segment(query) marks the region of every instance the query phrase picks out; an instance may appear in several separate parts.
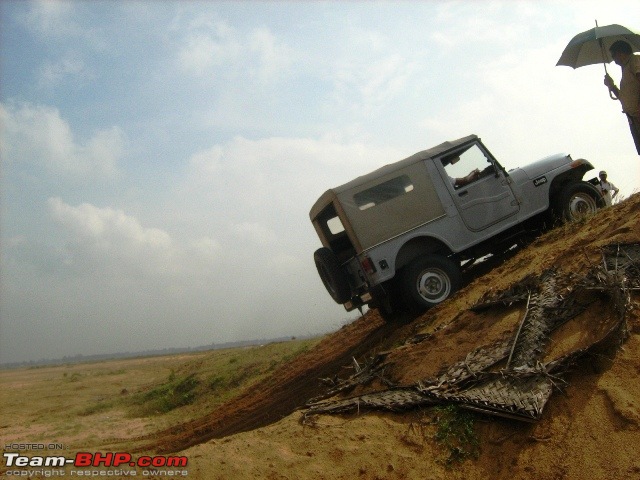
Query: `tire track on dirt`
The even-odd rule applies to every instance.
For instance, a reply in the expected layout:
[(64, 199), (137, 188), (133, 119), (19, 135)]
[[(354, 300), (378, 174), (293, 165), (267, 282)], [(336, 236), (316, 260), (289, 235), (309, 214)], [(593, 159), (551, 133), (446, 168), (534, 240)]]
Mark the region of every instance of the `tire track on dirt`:
[(372, 350), (383, 348), (399, 325), (385, 323), (375, 310), (370, 310), (362, 317), (327, 336), (311, 350), (302, 354), (288, 364), (284, 365), (267, 378), (250, 387), (238, 397), (232, 399), (212, 412), (198, 419), (184, 423), (156, 433), (157, 440), (137, 448), (136, 452), (153, 451), (170, 454), (207, 441), (262, 427), (278, 421), (306, 403), (308, 399), (320, 394), (326, 389), (318, 379), (338, 375), (344, 366), (351, 363), (351, 357), (359, 357)]

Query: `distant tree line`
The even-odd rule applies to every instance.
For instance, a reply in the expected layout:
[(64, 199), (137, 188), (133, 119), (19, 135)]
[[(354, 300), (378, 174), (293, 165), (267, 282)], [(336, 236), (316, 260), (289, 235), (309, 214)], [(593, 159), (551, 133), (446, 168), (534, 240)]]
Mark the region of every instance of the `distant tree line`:
[(169, 355), (232, 348), (238, 348), (292, 340), (296, 339), (296, 337), (282, 337), (271, 339), (261, 339), (221, 343), (219, 344), (214, 343), (207, 345), (196, 347), (172, 348), (154, 349), (135, 352), (122, 352), (106, 354), (97, 354), (87, 355), (79, 354), (71, 356), (66, 356), (56, 359), (43, 359), (19, 362), (12, 362), (0, 364), (0, 369), (10, 369), (27, 367), (31, 367), (35, 368), (40, 367), (66, 364), (87, 363), (107, 360), (144, 357)]

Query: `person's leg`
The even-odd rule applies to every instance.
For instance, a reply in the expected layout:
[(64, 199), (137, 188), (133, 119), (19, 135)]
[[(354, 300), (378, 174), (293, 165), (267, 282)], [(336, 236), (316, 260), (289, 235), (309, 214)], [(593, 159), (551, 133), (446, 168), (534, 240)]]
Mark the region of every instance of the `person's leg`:
[(640, 156), (640, 116), (635, 116), (627, 115), (629, 122), (631, 133), (638, 153)]

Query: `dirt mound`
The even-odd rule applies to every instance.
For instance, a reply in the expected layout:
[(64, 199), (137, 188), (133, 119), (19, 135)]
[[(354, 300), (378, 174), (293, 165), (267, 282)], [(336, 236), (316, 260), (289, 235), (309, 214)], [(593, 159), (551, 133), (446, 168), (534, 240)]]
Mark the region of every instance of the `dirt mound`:
[(362, 317), (325, 338), (313, 349), (298, 356), (291, 362), (278, 369), (268, 378), (255, 385), (238, 397), (198, 420), (187, 423), (153, 434), (158, 440), (140, 447), (137, 451), (175, 452), (211, 439), (219, 438), (254, 429), (273, 423), (290, 414), (297, 408), (303, 405), (311, 398), (323, 392), (326, 388), (320, 380), (332, 378), (346, 371), (352, 360), (379, 349), (394, 336), (394, 330), (398, 327), (385, 323), (375, 311), (370, 311)]
[[(375, 413), (363, 416), (357, 407), (354, 417), (320, 415), (307, 426), (300, 426), (301, 413), (289, 414), (314, 397), (322, 396), (361, 367), (377, 359), (377, 377), (355, 385), (338, 398), (351, 397), (399, 386), (414, 385), (465, 359), (476, 348), (512, 338), (526, 307), (522, 305), (476, 312), (469, 310), (472, 305), (510, 287), (528, 277), (538, 277), (551, 269), (566, 277), (582, 275), (602, 261), (603, 248), (609, 245), (640, 243), (640, 193), (621, 203), (602, 211), (588, 221), (556, 228), (482, 277), (470, 283), (454, 297), (406, 326), (386, 325), (374, 310), (324, 339), (318, 345), (236, 399), (199, 420), (157, 434), (159, 440), (142, 448), (162, 452), (177, 451), (195, 445), (186, 452), (198, 460), (190, 475), (212, 478), (513, 478), (640, 478), (640, 462), (635, 457), (640, 445), (640, 381), (640, 323), (637, 291), (630, 294), (633, 307), (625, 317), (631, 335), (622, 349), (603, 350), (574, 362), (572, 371), (555, 385), (555, 392), (540, 421), (530, 424), (491, 417), (479, 421), (480, 456), (451, 473), (441, 461), (441, 453), (432, 440), (432, 414), (416, 409), (405, 414)], [(594, 292), (593, 301), (574, 323), (563, 324), (550, 342), (547, 358), (562, 356), (577, 345), (586, 345), (616, 312)]]

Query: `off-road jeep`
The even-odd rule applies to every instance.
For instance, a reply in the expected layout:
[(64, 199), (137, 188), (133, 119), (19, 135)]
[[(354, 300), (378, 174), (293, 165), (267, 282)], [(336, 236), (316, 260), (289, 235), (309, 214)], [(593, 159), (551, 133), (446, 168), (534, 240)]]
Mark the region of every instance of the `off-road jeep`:
[(327, 190), (311, 208), (310, 218), (323, 246), (313, 254), (320, 277), (332, 298), (349, 312), (366, 304), (387, 313), (399, 307), (418, 312), (445, 300), (461, 285), (461, 267), (487, 255), (502, 253), (514, 245), (523, 234), (539, 230), (554, 219), (571, 220), (591, 214), (604, 205), (602, 197), (595, 187), (581, 178), (594, 167), (584, 159), (573, 160), (569, 154), (553, 155), (526, 166), (506, 172), (475, 134), (453, 141), (449, 141), (378, 169), (338, 187)]

